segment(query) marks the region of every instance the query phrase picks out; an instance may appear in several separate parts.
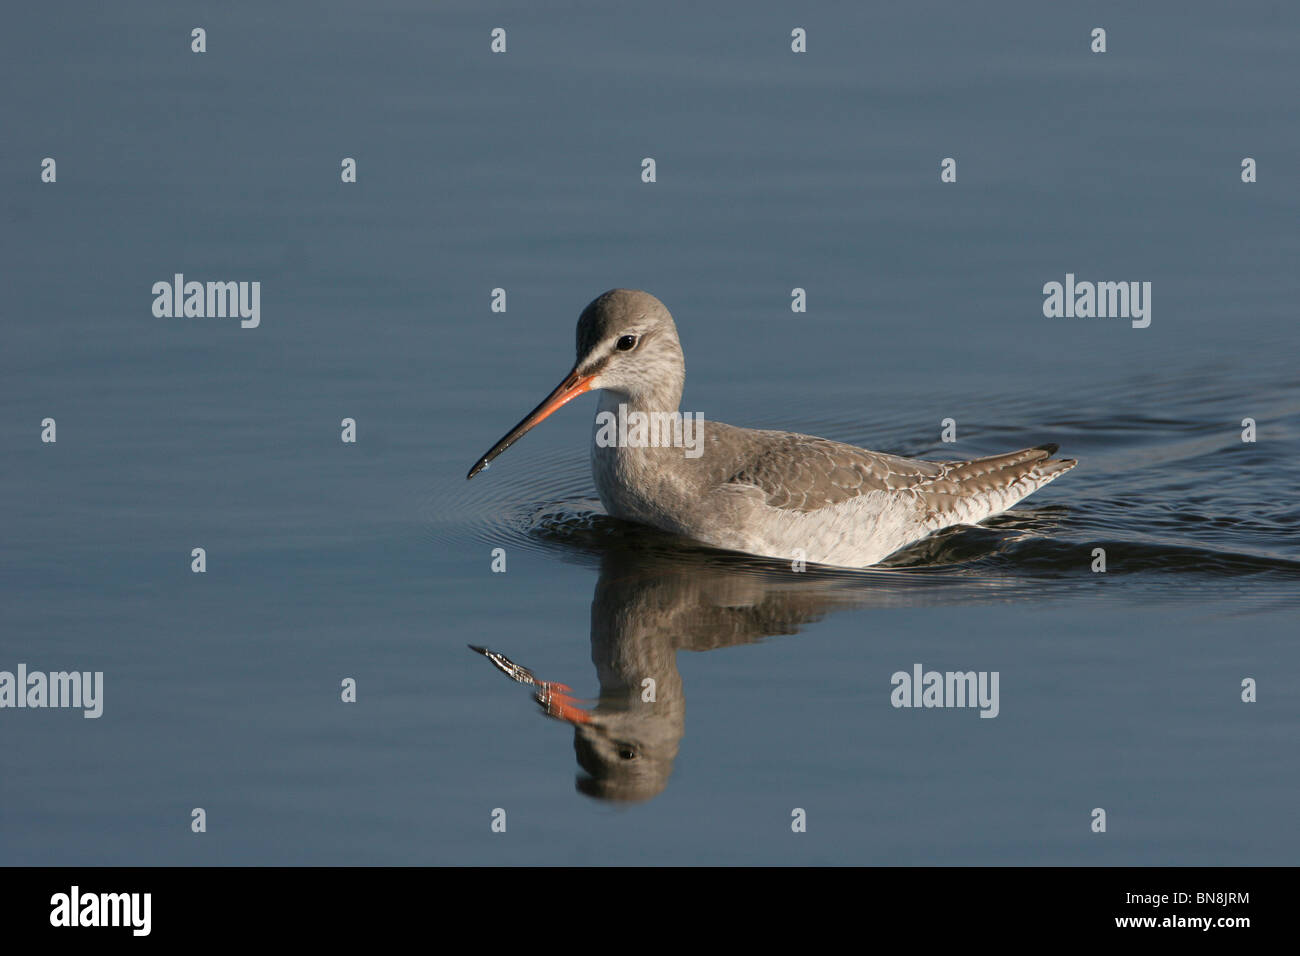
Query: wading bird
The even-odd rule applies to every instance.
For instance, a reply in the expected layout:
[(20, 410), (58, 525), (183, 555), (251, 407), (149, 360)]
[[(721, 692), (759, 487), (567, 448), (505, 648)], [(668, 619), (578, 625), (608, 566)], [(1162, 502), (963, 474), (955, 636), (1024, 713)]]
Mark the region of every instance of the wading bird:
[(605, 440), (611, 416), (678, 414), (685, 373), (684, 357), (673, 318), (660, 300), (643, 291), (616, 289), (599, 296), (582, 311), (577, 324), (577, 362), (558, 387), (472, 466), (466, 478), (472, 478), (533, 427), (581, 393), (602, 391), (591, 452), (593, 475), (601, 502), (610, 515), (684, 536), (715, 547), (767, 557), (843, 567), (867, 567), (939, 529), (960, 524), (973, 524), (999, 513), (1075, 466), (1075, 459), (1051, 459), (1059, 446), (1050, 444), (968, 461), (933, 461), (904, 458), (798, 433), (748, 429), (705, 420), (700, 447), (691, 450), (671, 445)]

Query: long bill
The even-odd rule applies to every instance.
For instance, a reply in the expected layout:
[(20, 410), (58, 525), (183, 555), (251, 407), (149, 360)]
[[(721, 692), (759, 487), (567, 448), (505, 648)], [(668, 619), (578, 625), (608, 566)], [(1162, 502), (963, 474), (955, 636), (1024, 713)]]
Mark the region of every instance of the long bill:
[(591, 390), (591, 385), (594, 375), (580, 375), (575, 368), (540, 404), (503, 437), (483, 456), (474, 465), (467, 474), (467, 480), (472, 478), (488, 466), (488, 464), (536, 425), (573, 399)]

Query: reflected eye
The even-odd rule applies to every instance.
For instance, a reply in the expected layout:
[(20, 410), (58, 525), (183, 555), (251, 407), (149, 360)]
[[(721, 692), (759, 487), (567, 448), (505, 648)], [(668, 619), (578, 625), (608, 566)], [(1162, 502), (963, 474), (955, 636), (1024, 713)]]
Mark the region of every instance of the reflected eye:
[(632, 350), (637, 344), (637, 337), (634, 335), (624, 335), (617, 340), (616, 349), (620, 351), (625, 351)]

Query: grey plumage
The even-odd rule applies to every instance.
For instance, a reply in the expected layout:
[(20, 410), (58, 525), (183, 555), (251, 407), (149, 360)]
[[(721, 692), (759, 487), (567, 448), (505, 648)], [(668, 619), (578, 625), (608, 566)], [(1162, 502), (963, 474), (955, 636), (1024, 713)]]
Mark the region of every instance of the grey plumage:
[[(1050, 444), (968, 461), (930, 461), (904, 458), (798, 433), (748, 429), (706, 420), (700, 454), (692, 457), (681, 448), (601, 444), (593, 426), (592, 471), (603, 504), (610, 514), (688, 536), (710, 545), (771, 557), (851, 567), (869, 566), (933, 531), (956, 524), (977, 522), (1004, 510), (1077, 464), (1073, 459), (1052, 459), (1058, 446)], [(615, 288), (594, 300), (580, 314), (576, 335), (577, 359), (573, 370), (553, 395), (497, 444), (470, 472), (470, 477), (547, 415), (583, 391), (602, 390), (599, 414), (677, 413), (685, 378), (685, 361), (672, 316), (659, 300), (645, 292)]]

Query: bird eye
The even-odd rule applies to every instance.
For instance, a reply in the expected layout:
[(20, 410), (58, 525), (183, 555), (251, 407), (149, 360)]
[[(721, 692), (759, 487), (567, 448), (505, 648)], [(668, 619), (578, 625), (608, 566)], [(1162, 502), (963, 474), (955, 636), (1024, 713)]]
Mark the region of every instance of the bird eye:
[(618, 750), (618, 756), (624, 760), (630, 760), (636, 758), (636, 752), (634, 748), (627, 744), (620, 744)]
[(637, 345), (637, 337), (634, 335), (624, 335), (617, 340), (616, 349), (622, 351), (632, 350)]

